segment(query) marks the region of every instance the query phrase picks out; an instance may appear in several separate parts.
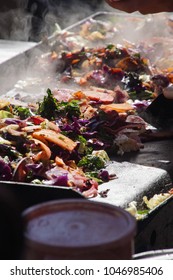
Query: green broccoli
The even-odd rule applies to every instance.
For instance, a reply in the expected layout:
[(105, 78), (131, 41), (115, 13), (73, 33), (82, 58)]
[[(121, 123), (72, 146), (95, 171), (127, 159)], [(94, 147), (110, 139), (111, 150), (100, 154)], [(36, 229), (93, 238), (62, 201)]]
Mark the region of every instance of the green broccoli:
[(85, 172), (88, 171), (88, 172), (90, 171), (94, 171), (99, 170), (105, 167), (105, 160), (98, 156), (91, 154), (89, 154), (85, 156), (79, 161), (78, 165), (79, 167), (83, 167), (83, 168)]
[(66, 104), (64, 104), (66, 113), (69, 118), (75, 117), (79, 117), (80, 115), (80, 110), (79, 101), (77, 100), (71, 100), (70, 102), (66, 102)]
[(15, 114), (20, 117), (20, 119), (24, 120), (25, 119), (29, 117), (30, 116), (32, 116), (32, 114), (29, 108), (20, 106), (15, 106), (14, 109), (13, 108)]

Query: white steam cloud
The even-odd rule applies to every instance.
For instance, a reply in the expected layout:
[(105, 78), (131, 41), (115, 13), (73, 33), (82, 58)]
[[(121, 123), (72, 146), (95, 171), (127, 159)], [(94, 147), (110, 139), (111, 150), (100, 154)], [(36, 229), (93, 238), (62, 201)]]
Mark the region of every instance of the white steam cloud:
[[(170, 37), (170, 26), (165, 24), (165, 17), (161, 14), (155, 16), (149, 15), (144, 17), (145, 20), (139, 24), (139, 21), (132, 20), (132, 22), (128, 21), (128, 27), (126, 19), (127, 14), (123, 14), (121, 22), (115, 23), (115, 38), (111, 38), (109, 43), (118, 44), (123, 44), (125, 40), (137, 44), (140, 42), (152, 41), (154, 37), (163, 37), (162, 43), (165, 37), (166, 38), (165, 43), (169, 48), (172, 43), (172, 39), (168, 40), (166, 39)], [(41, 27), (40, 32), (36, 37), (42, 39), (42, 36), (49, 36), (53, 34), (55, 30), (55, 25), (58, 24), (61, 29), (65, 28), (93, 14), (98, 11), (103, 11), (116, 12), (115, 10), (107, 5), (104, 0), (95, 6), (90, 6), (89, 1), (71, 0), (71, 5), (65, 5), (62, 0), (58, 6), (49, 6), (49, 10), (44, 19), (44, 23)], [(32, 23), (32, 15), (28, 13), (24, 10), (25, 6), (17, 7), (18, 8), (0, 14), (0, 37), (9, 40), (28, 41), (31, 39)], [(23, 53), (21, 64), (16, 59), (18, 66), (12, 62), (12, 65), (8, 63), (9, 71), (6, 71), (6, 78), (4, 75), (4, 70), (1, 71), (1, 64), (0, 67), (0, 81), (7, 85), (17, 82), (21, 74), (16, 72), (20, 69), (22, 74), (22, 79), (31, 77), (30, 83), (35, 84), (35, 89), (33, 85), (30, 92), (35, 99), (35, 94), (40, 94), (40, 86), (39, 81), (35, 80), (41, 71), (40, 70), (40, 65), (37, 67), (37, 61), (35, 57), (40, 57), (44, 50), (37, 48), (32, 51), (31, 60), (25, 59), (25, 55)], [(160, 57), (165, 56), (164, 44), (161, 44), (156, 50), (154, 55), (160, 59)], [(47, 73), (51, 76), (51, 69), (47, 69)], [(49, 84), (49, 77), (45, 77), (48, 81)], [(34, 6), (31, 8), (35, 9), (38, 7)], [(52, 0), (42, 0), (47, 2)], [(121, 28), (123, 24), (126, 28)], [(173, 57), (171, 57), (172, 62), (173, 64)], [(51, 86), (51, 78), (50, 80), (50, 88)], [(138, 12), (137, 15), (141, 16)], [(32, 76), (33, 77), (33, 83), (32, 83)], [(100, 2), (96, 0), (97, 3)], [(173, 33), (173, 26), (172, 31)], [(156, 43), (157, 45), (157, 38)]]
[[(111, 9), (105, 2), (104, 0), (98, 1), (99, 0), (87, 1), (73, 0), (69, 1), (57, 0), (57, 2), (54, 0), (39, 0), (30, 5), (30, 11), (26, 10), (28, 0), (14, 0), (14, 3), (10, 5), (11, 4), (6, 3), (6, 0), (1, 0), (5, 2), (0, 9), (0, 39), (14, 40), (23, 41), (34, 40), (38, 41), (42, 39), (42, 36), (48, 36), (52, 34), (55, 30), (55, 25), (57, 22), (62, 29), (98, 11), (103, 11)], [(43, 14), (43, 19), (37, 18), (34, 14), (37, 9), (41, 9), (40, 3), (44, 3), (44, 7), (48, 7)], [(30, 34), (34, 32), (32, 29), (34, 27), (32, 26), (34, 19), (40, 26), (39, 31), (35, 30), (40, 34)], [(7, 8), (3, 9), (4, 5)]]

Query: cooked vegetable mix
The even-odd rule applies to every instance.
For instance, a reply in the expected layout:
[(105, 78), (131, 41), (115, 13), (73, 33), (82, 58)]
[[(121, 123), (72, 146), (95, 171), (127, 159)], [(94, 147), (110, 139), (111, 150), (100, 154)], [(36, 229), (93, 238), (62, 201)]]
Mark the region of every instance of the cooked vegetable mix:
[[(41, 72), (43, 76), (39, 83), (44, 86), (49, 83), (47, 91), (42, 98), (32, 104), (24, 100), (23, 105), (19, 104), (12, 99), (4, 99), (0, 101), (0, 180), (72, 187), (78, 190), (86, 197), (93, 197), (99, 193), (98, 188), (99, 184), (116, 178), (116, 174), (109, 174), (106, 168), (110, 160), (110, 156), (127, 152), (138, 151), (143, 147), (143, 139), (148, 138), (147, 124), (139, 115), (169, 84), (173, 82), (171, 69), (161, 69), (153, 58), (154, 49), (156, 41), (149, 45), (143, 43), (136, 46), (128, 41), (123, 45), (110, 43), (113, 35), (117, 34), (114, 24), (92, 20), (83, 24), (78, 34), (65, 32), (60, 35), (57, 45), (52, 46), (52, 51), (39, 60)], [(48, 78), (50, 67), (55, 72), (53, 78)], [(18, 88), (22, 88), (22, 80), (18, 84)], [(117, 25), (121, 31), (121, 23), (117, 22)], [(158, 43), (165, 45), (164, 41)]]
[[(97, 195), (98, 189), (98, 184), (108, 181), (117, 176), (109, 175), (106, 167), (110, 159), (108, 155), (112, 151), (115, 155), (119, 149), (119, 144), (116, 143), (116, 139), (127, 131), (127, 141), (129, 141), (128, 126), (132, 134), (140, 134), (145, 128), (144, 123), (135, 123), (135, 115), (132, 122), (128, 120), (131, 114), (134, 114), (132, 105), (121, 104), (121, 107), (124, 113), (121, 116), (115, 108), (106, 110), (101, 104), (94, 105), (84, 92), (74, 92), (68, 102), (58, 101), (49, 88), (43, 100), (34, 105), (23, 107), (4, 102), (4, 106), (1, 106), (0, 112), (6, 112), (0, 120), (0, 161), (1, 167), (0, 179), (14, 181), (32, 183), (38, 183), (72, 187), (82, 192), (85, 196), (89, 197)], [(134, 150), (139, 149), (141, 144), (139, 140), (134, 141), (132, 136), (134, 143)], [(120, 104), (117, 104), (118, 109)]]

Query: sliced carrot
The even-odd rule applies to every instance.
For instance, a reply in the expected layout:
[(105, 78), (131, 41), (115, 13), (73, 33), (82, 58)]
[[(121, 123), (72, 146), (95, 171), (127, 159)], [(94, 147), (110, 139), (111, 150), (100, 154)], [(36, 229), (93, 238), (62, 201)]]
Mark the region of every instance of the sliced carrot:
[(72, 59), (72, 64), (76, 64), (76, 63), (80, 62), (80, 59), (74, 59), (73, 61)]
[(43, 135), (39, 135), (38, 132), (36, 137), (33, 136), (33, 134), (34, 134), (39, 131), (34, 131), (32, 134), (32, 136), (33, 138), (38, 140), (42, 142), (43, 143), (48, 146), (48, 142), (44, 137)]
[(173, 72), (173, 67), (169, 67), (164, 71), (169, 73)]
[(113, 104), (101, 105), (100, 108), (101, 110), (106, 111), (110, 111), (114, 110), (118, 112), (118, 113), (122, 113), (130, 111), (134, 109), (133, 106), (128, 103), (122, 103), (118, 104), (114, 103)]
[(47, 156), (46, 152), (45, 151), (41, 151), (39, 152), (35, 155), (33, 156), (33, 160), (36, 161), (44, 161), (49, 159)]
[(34, 138), (40, 139), (40, 137), (42, 137), (46, 140), (50, 142), (54, 143), (62, 148), (67, 150), (71, 152), (72, 152), (75, 147), (76, 147), (77, 143), (74, 142), (74, 141), (60, 133), (54, 131), (49, 129), (42, 129), (42, 130), (34, 132), (32, 135)]
[(97, 101), (101, 101), (102, 103), (109, 104), (113, 102), (114, 100), (114, 99), (113, 95), (109, 94), (109, 93), (89, 90), (87, 90), (86, 89), (85, 94), (90, 100)]
[(81, 91), (76, 91), (78, 92), (74, 92), (73, 95), (73, 99), (79, 99), (79, 100), (87, 98), (86, 97), (86, 95)]
[(83, 77), (81, 79), (80, 77), (79, 85), (85, 85), (87, 83), (87, 79)]
[(173, 83), (173, 72), (172, 74), (171, 72), (167, 74), (168, 80), (169, 78), (170, 83)]
[(61, 166), (59, 167), (64, 167), (65, 165), (65, 164), (62, 158), (61, 158), (57, 156), (56, 155), (55, 160), (56, 165)]

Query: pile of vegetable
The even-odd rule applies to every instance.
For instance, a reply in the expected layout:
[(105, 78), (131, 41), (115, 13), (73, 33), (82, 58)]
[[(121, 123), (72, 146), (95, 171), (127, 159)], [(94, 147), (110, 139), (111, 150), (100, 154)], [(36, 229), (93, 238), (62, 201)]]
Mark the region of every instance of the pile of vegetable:
[(116, 177), (116, 174), (109, 174), (106, 167), (110, 160), (109, 154), (121, 153), (130, 150), (139, 150), (142, 145), (139, 135), (145, 131), (145, 124), (139, 117), (135, 116), (134, 109), (129, 103), (116, 104), (92, 104), (92, 102), (84, 92), (78, 91), (73, 93), (68, 101), (59, 101), (49, 88), (43, 100), (35, 104), (28, 104), (25, 106), (17, 105), (5, 100), (1, 100), (0, 113), (0, 180), (21, 182), (72, 187), (81, 192), (84, 196), (89, 197), (98, 195), (98, 185), (108, 181)]
[(117, 86), (121, 89), (121, 91), (125, 90), (130, 98), (133, 100), (137, 99), (142, 100), (153, 99), (156, 95), (156, 88), (151, 77), (153, 74), (151, 69), (150, 69), (148, 60), (140, 55), (136, 50), (128, 49), (124, 47), (111, 44), (105, 47), (95, 48), (83, 48), (78, 51), (68, 52), (63, 52), (59, 55), (52, 52), (52, 58), (57, 67), (57, 73), (59, 73), (59, 80), (64, 84), (75, 84), (84, 88), (93, 86), (103, 88), (114, 91)]

